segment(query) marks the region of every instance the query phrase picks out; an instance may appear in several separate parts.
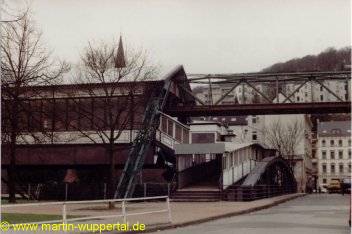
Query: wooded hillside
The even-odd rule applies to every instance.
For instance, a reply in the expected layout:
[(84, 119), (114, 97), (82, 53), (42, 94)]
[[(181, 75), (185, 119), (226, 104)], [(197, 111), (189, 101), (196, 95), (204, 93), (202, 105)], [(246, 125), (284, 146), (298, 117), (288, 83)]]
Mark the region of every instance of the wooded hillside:
[(350, 69), (351, 61), (351, 47), (345, 47), (337, 50), (334, 48), (329, 48), (317, 55), (309, 55), (299, 58), (295, 58), (285, 62), (275, 64), (269, 67), (263, 69), (262, 72), (287, 72), (310, 71), (338, 71)]

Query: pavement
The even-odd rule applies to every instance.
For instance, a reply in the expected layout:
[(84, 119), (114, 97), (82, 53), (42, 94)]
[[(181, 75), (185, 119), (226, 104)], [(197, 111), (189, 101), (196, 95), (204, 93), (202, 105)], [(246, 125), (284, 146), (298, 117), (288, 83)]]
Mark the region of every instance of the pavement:
[(334, 234), (345, 234), (350, 233), (350, 229), (348, 225), (349, 213), (349, 201), (350, 195), (332, 194), (312, 194), (292, 200), (286, 202), (270, 208), (237, 216), (225, 218), (190, 226), (161, 231), (157, 234), (179, 234), (183, 233), (202, 234), (254, 234)]
[[(132, 224), (138, 222), (146, 225), (146, 231), (150, 232), (180, 227), (202, 223), (221, 218), (244, 214), (273, 206), (281, 203), (304, 195), (305, 194), (291, 194), (259, 200), (248, 202), (232, 202), (228, 201), (210, 202), (171, 202), (172, 224), (168, 220), (168, 215), (166, 212), (149, 214), (128, 216), (127, 221)], [(67, 207), (68, 215), (99, 216), (121, 213), (121, 207), (111, 210), (106, 209), (106, 205), (90, 205), (90, 206), (79, 204), (81, 205), (71, 205)], [(43, 214), (61, 214), (61, 206), (55, 206), (50, 207), (46, 206), (38, 206), (36, 207), (23, 207), (2, 209), (2, 212), (30, 213)], [(127, 213), (141, 213), (156, 210), (166, 209), (166, 202), (141, 202), (139, 203), (127, 203)], [(86, 221), (83, 223), (106, 223), (104, 224), (112, 223), (123, 222), (122, 218), (115, 218), (113, 219), (105, 219)], [(10, 230), (8, 233), (12, 233)]]
[[(299, 193), (295, 194), (291, 194), (269, 198), (248, 202), (233, 202), (229, 201), (209, 202), (175, 202), (171, 203), (172, 217), (172, 223), (161, 223), (154, 225), (152, 221), (150, 223), (151, 217), (148, 217), (147, 228), (148, 232), (158, 231), (166, 229), (174, 228), (197, 224), (221, 218), (244, 214), (247, 213), (267, 208), (295, 198), (303, 196), (304, 194)], [(144, 221), (143, 219), (139, 219), (140, 223)]]

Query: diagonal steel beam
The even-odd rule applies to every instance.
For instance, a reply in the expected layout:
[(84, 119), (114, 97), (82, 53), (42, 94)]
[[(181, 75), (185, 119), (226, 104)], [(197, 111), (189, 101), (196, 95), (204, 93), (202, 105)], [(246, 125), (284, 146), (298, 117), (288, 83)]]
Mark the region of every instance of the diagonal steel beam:
[(319, 84), (324, 88), (335, 97), (340, 101), (343, 102), (345, 101), (338, 96), (326, 86), (321, 82), (317, 80), (314, 79), (313, 81), (317, 82)]
[(270, 103), (272, 103), (272, 100), (271, 100), (263, 93), (254, 86), (247, 81), (245, 79), (244, 82), (259, 94), (263, 97)]
[[(278, 93), (282, 95), (287, 99), (285, 100), (289, 100), (292, 104), (293, 102), (290, 98), (286, 96), (287, 95), (282, 92), (280, 92)], [(278, 103), (280, 103), (279, 101)]]
[(309, 81), (308, 79), (306, 80), (298, 87), (287, 97), (286, 98), (282, 103), (284, 103), (298, 91)]
[(241, 80), (238, 82), (228, 91), (221, 97), (220, 98), (220, 99), (216, 101), (214, 105), (217, 105), (218, 104), (227, 96), (237, 87), (242, 83), (242, 80)]
[(183, 85), (179, 84), (178, 85), (179, 87), (188, 94), (192, 96), (194, 98), (196, 98), (194, 99), (200, 103), (200, 104), (205, 105), (205, 103), (197, 97), (190, 91), (185, 87)]
[(209, 90), (208, 99), (210, 100), (208, 100), (210, 104), (213, 104), (213, 100), (212, 89), (212, 83), (210, 77), (209, 80)]
[(349, 95), (348, 81), (350, 80), (348, 76), (347, 75), (345, 79), (346, 93), (345, 100), (348, 101), (350, 94)]

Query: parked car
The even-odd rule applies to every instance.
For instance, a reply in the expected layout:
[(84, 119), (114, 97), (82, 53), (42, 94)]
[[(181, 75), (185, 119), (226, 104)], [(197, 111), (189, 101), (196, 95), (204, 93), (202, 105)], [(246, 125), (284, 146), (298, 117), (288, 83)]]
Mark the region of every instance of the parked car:
[(331, 179), (329, 184), (327, 186), (328, 193), (333, 193), (335, 192), (340, 193), (341, 191), (341, 184), (340, 179)]
[(341, 182), (341, 192), (344, 193), (351, 193), (351, 179), (349, 178), (344, 178), (346, 179), (342, 179)]

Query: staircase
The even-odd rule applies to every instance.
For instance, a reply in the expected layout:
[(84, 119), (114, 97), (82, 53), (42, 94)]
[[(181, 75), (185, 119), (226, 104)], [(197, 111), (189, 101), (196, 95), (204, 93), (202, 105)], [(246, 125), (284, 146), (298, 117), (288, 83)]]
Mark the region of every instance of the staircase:
[(135, 188), (137, 175), (141, 172), (146, 154), (155, 136), (156, 131), (159, 126), (160, 117), (160, 113), (165, 105), (171, 83), (168, 79), (164, 85), (162, 92), (154, 92), (151, 97), (147, 105), (143, 120), (143, 125), (133, 143), (132, 149), (129, 153), (124, 169), (121, 176), (120, 176), (116, 191), (115, 192), (114, 198), (127, 198), (132, 197)]
[(211, 202), (220, 201), (221, 199), (221, 194), (220, 190), (178, 190), (171, 195), (171, 200), (177, 202)]

